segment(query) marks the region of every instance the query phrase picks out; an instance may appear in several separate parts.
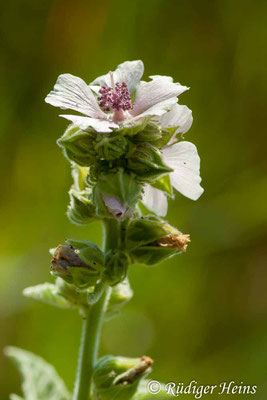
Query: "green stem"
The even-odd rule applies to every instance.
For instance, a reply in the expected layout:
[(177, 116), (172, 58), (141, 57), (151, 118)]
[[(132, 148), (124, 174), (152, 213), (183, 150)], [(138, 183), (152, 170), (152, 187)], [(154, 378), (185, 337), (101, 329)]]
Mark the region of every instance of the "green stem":
[[(107, 285), (101, 297), (97, 303), (91, 306), (83, 322), (77, 372), (73, 400), (87, 400), (92, 398), (92, 379), (94, 368), (97, 358), (100, 338), (100, 334), (105, 310), (108, 302), (111, 289)], [(105, 252), (117, 248), (119, 244), (120, 230), (119, 224), (116, 220), (106, 219), (104, 222), (104, 248)]]
[(119, 248), (120, 244), (120, 222), (119, 222), (115, 219), (108, 219), (108, 218), (103, 220), (104, 232), (104, 241), (103, 245), (105, 253), (106, 253), (110, 250), (114, 249)]
[(87, 316), (83, 322), (80, 347), (79, 359), (78, 363), (77, 376), (74, 393), (74, 400), (88, 400), (89, 394), (91, 399), (92, 378), (94, 366), (97, 359), (100, 337), (100, 333), (103, 320), (103, 315), (110, 292), (107, 286), (104, 292), (98, 302), (92, 306)]

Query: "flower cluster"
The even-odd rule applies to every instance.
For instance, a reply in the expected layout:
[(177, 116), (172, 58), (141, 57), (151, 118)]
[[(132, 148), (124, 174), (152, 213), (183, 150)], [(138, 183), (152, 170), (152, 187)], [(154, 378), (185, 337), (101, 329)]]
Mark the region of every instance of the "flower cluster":
[[(99, 77), (88, 85), (82, 79), (69, 74), (60, 75), (53, 89), (44, 101), (63, 110), (69, 109), (77, 113), (60, 115), (71, 122), (58, 143), (72, 167), (73, 184), (69, 191), (70, 201), (67, 214), (71, 222), (78, 225), (84, 225), (96, 220), (102, 221), (105, 229), (103, 250), (96, 244), (86, 240), (67, 240), (52, 250), (51, 273), (57, 278), (55, 284), (48, 283), (25, 289), (24, 295), (59, 307), (78, 309), (85, 319), (76, 382), (73, 400), (95, 399), (100, 400), (138, 400), (151, 398), (146, 389), (146, 375), (150, 373), (153, 360), (146, 356), (133, 359), (121, 357), (105, 356), (96, 361), (101, 321), (114, 317), (133, 294), (127, 277), (128, 267), (132, 264), (139, 263), (151, 266), (186, 250), (191, 237), (181, 232), (162, 219), (167, 213), (168, 199), (174, 197), (175, 190), (193, 200), (197, 200), (203, 192), (199, 171), (200, 161), (196, 147), (182, 138), (192, 125), (192, 113), (187, 106), (178, 104), (178, 96), (188, 89), (167, 76), (152, 75), (148, 82), (141, 80), (144, 68), (141, 60), (121, 63), (115, 71)], [(7, 354), (19, 364), (25, 379), (23, 387), (24, 398), (34, 398), (70, 400), (71, 396), (52, 367), (38, 357), (22, 350), (11, 348)], [(157, 397), (164, 399), (166, 394), (161, 391)]]
[[(88, 85), (81, 79), (69, 74), (60, 75), (54, 88), (45, 99), (47, 103), (65, 109), (73, 110), (83, 115), (60, 115), (73, 123), (59, 141), (59, 145), (64, 148), (64, 154), (79, 170), (83, 167), (88, 169), (82, 173), (87, 175), (80, 191), (77, 187), (71, 191), (72, 205), (74, 197), (79, 204), (90, 201), (90, 218), (97, 217), (99, 208), (94, 202), (95, 186), (99, 185), (104, 175), (112, 173), (109, 178), (116, 179), (113, 175), (120, 170), (141, 185), (140, 200), (147, 209), (161, 217), (167, 214), (168, 198), (174, 198), (173, 188), (191, 200), (197, 200), (203, 192), (199, 173), (200, 161), (196, 147), (192, 143), (182, 140), (183, 136), (192, 125), (192, 113), (187, 106), (177, 104), (178, 96), (189, 88), (173, 82), (172, 77), (154, 75), (149, 82), (141, 81), (144, 69), (142, 61), (133, 61), (120, 64), (116, 70), (96, 79)], [(136, 204), (132, 205), (133, 209), (128, 208), (127, 199), (125, 203), (116, 191), (108, 193), (103, 187), (102, 199), (109, 213), (121, 219), (137, 212)], [(88, 221), (88, 213), (82, 213), (85, 221)], [(73, 207), (71, 207), (69, 213), (73, 215)], [(91, 212), (95, 208), (96, 212)]]

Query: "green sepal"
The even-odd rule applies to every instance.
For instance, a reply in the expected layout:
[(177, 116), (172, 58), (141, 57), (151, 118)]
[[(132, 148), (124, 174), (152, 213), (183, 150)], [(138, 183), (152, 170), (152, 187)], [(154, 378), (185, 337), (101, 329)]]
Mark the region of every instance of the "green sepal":
[(161, 139), (161, 130), (159, 126), (154, 122), (149, 122), (142, 130), (138, 132), (134, 138), (135, 141), (148, 142), (153, 142), (157, 140)]
[(100, 217), (111, 217), (113, 216), (106, 206), (103, 199), (103, 195), (111, 196), (120, 201), (125, 210), (128, 210), (133, 213), (135, 209), (137, 203), (141, 197), (141, 185), (137, 183), (133, 176), (124, 172), (121, 168), (117, 172), (113, 173), (102, 174), (93, 189), (93, 200), (96, 207), (96, 214)]
[(144, 218), (138, 218), (132, 219), (128, 225), (126, 233), (125, 244), (126, 242), (126, 248), (130, 250), (153, 242), (160, 238), (168, 233), (166, 229), (166, 223), (162, 222), (163, 221), (157, 219), (157, 217), (148, 217)]
[(153, 144), (160, 149), (167, 145), (173, 136), (175, 132), (177, 129), (177, 127), (173, 128), (165, 128), (161, 130), (161, 134), (162, 134), (161, 138), (159, 139), (155, 142)]
[[(130, 400), (137, 390), (140, 382), (150, 371), (149, 365), (144, 371), (138, 366), (140, 366), (141, 359), (137, 358), (133, 358), (117, 357), (108, 355), (99, 359), (95, 367), (93, 378), (95, 386), (96, 395), (99, 400)], [(140, 372), (138, 374), (138, 367)]]
[(141, 120), (124, 122), (122, 126), (118, 131), (121, 135), (127, 136), (129, 137), (133, 137), (140, 131), (144, 129), (147, 124), (149, 120), (148, 118), (143, 118), (145, 119), (140, 118), (140, 119)]
[(94, 147), (97, 154), (100, 159), (109, 160), (114, 160), (119, 158), (127, 152), (128, 144), (128, 140), (122, 134), (115, 132), (117, 133), (110, 133), (99, 135), (96, 138), (95, 146)]
[(82, 240), (66, 239), (66, 244), (73, 246), (75, 249), (75, 251), (84, 262), (89, 265), (96, 269), (102, 269), (104, 265), (105, 261), (104, 260), (104, 254), (98, 245), (92, 242)]
[(60, 245), (55, 251), (52, 259), (51, 270), (52, 275), (59, 277), (66, 281), (67, 283), (72, 284), (82, 289), (95, 285), (98, 280), (102, 277), (104, 270), (104, 263), (105, 265), (104, 255), (100, 248), (95, 244), (91, 242), (67, 239), (65, 245)]
[(157, 148), (153, 146), (149, 143), (141, 143), (136, 146), (134, 151), (128, 159), (128, 168), (136, 174), (141, 181), (148, 182), (157, 178), (172, 171), (174, 171), (165, 164), (162, 159), (161, 152)]
[(159, 263), (177, 254), (182, 253), (180, 249), (174, 248), (163, 247), (151, 246), (141, 246), (143, 247), (136, 248), (131, 251), (131, 256), (132, 256), (135, 263), (137, 263), (149, 265), (154, 265)]
[(114, 251), (109, 252), (106, 256), (106, 263), (105, 278), (108, 284), (112, 286), (117, 284), (121, 282), (126, 278), (129, 264), (130, 260), (128, 253), (124, 251), (119, 250), (117, 251), (112, 252)]
[(164, 175), (164, 176), (151, 183), (151, 186), (164, 192), (173, 197), (173, 189), (171, 184), (170, 177), (169, 175)]
[(81, 166), (89, 166), (95, 162), (96, 158), (96, 154), (94, 148), (95, 138), (95, 134), (92, 132), (82, 130), (74, 125), (70, 125), (67, 129), (64, 134), (57, 142), (59, 146), (63, 148), (64, 155), (71, 161), (76, 163)]
[(105, 263), (104, 254), (97, 244), (86, 241), (82, 241), (67, 239), (66, 243), (74, 247), (76, 252), (79, 256), (87, 265), (92, 267), (87, 269), (83, 267), (73, 267), (69, 266), (68, 269), (71, 274), (73, 281), (72, 283), (80, 288), (85, 288), (90, 286), (94, 286), (101, 277), (104, 271), (104, 267)]
[(125, 280), (118, 284), (112, 287), (111, 295), (110, 296), (109, 301), (106, 312), (105, 313), (105, 319), (107, 320), (111, 319), (116, 316), (120, 311), (123, 306), (132, 298), (133, 294), (133, 292), (130, 286), (128, 279), (126, 278)]
[(72, 167), (72, 175), (74, 183), (73, 185), (73, 189), (74, 189), (77, 191), (84, 191), (86, 188), (86, 178), (89, 172), (89, 168), (87, 167), (83, 167), (76, 164), (73, 164)]
[(87, 190), (79, 192), (72, 188), (69, 192), (70, 199), (70, 203), (68, 207), (67, 214), (68, 218), (73, 224), (80, 225), (85, 225), (90, 223), (98, 218), (95, 211), (95, 207), (91, 199), (91, 193)]
[(68, 275), (64, 276), (61, 275), (59, 276), (68, 282), (82, 289), (92, 286), (94, 286), (99, 278), (99, 271), (93, 271), (89, 269), (87, 269), (83, 267), (72, 267), (68, 266), (67, 269), (69, 273)]
[(5, 350), (5, 354), (17, 365), (22, 377), (22, 386), (23, 396), (25, 400), (70, 400), (71, 396), (67, 390), (64, 383), (57, 373), (54, 367), (49, 364), (40, 357), (29, 352), (15, 347), (7, 347)]

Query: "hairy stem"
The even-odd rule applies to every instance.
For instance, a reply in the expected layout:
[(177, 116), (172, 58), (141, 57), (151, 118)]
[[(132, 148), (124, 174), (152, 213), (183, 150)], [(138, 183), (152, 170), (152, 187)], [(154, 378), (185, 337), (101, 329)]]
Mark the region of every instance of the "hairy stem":
[(120, 233), (120, 222), (119, 222), (115, 219), (105, 219), (103, 220), (104, 232), (103, 249), (106, 254), (109, 250), (113, 250), (120, 247), (120, 238), (121, 240)]
[(94, 366), (97, 359), (98, 350), (100, 338), (100, 334), (104, 313), (109, 296), (109, 287), (106, 287), (101, 297), (97, 303), (92, 306), (83, 322), (80, 347), (76, 382), (74, 392), (74, 400), (86, 400), (91, 399), (92, 378)]
[[(73, 400), (87, 400), (92, 398), (92, 379), (94, 367), (97, 359), (100, 337), (101, 330), (104, 314), (110, 294), (110, 287), (106, 286), (105, 290), (97, 303), (92, 305), (83, 322), (80, 346), (78, 365)], [(120, 239), (120, 228), (119, 224), (116, 220), (106, 219), (104, 222), (104, 249), (105, 253), (118, 247)]]

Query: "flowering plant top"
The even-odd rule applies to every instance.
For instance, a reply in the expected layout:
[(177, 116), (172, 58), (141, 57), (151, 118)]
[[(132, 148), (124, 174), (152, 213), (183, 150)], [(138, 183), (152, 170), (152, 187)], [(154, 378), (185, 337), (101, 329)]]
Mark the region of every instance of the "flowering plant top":
[[(152, 400), (153, 395), (148, 394), (146, 377), (151, 371), (153, 361), (150, 357), (128, 358), (108, 355), (97, 359), (100, 332), (103, 321), (115, 317), (122, 307), (133, 295), (128, 278), (128, 270), (131, 264), (139, 263), (152, 266), (178, 254), (184, 253), (190, 241), (190, 234), (184, 234), (161, 218), (167, 214), (168, 199), (174, 198), (174, 190), (193, 200), (197, 200), (203, 192), (200, 175), (200, 159), (195, 145), (182, 139), (193, 123), (192, 111), (187, 106), (178, 104), (178, 96), (188, 89), (167, 76), (153, 75), (148, 82), (141, 80), (144, 70), (143, 62), (139, 60), (121, 63), (116, 70), (97, 78), (88, 85), (82, 79), (70, 74), (59, 75), (53, 90), (47, 96), (45, 100), (48, 104), (77, 113), (60, 115), (71, 122), (57, 143), (72, 166), (73, 183), (69, 191), (70, 201), (67, 214), (71, 222), (78, 225), (84, 225), (96, 220), (102, 221), (104, 229), (103, 248), (90, 241), (68, 239), (50, 251), (52, 255), (50, 271), (57, 278), (55, 284), (47, 283), (28, 288), (23, 292), (27, 296), (64, 309), (75, 308), (83, 315), (83, 326), (76, 380), (73, 395), (69, 393), (64, 384), (52, 367), (39, 357), (19, 349), (9, 348), (6, 354), (17, 362), (24, 377), (23, 392), (25, 399), (72, 400)], [(161, 390), (158, 394), (160, 399), (166, 398), (167, 394)]]
[[(172, 187), (190, 199), (197, 200), (204, 191), (200, 185), (201, 179), (199, 174), (200, 160), (195, 146), (191, 143), (183, 141), (178, 141), (178, 134), (182, 135), (188, 131), (193, 121), (191, 110), (186, 106), (177, 104), (178, 96), (190, 88), (174, 82), (172, 78), (167, 76), (154, 75), (149, 82), (141, 81), (144, 70), (143, 62), (139, 60), (121, 63), (115, 71), (99, 77), (88, 85), (80, 78), (67, 74), (60, 75), (55, 85), (54, 90), (49, 93), (45, 100), (48, 104), (65, 109), (70, 109), (87, 116), (70, 115), (64, 114), (60, 115), (69, 120), (83, 131), (99, 133), (106, 135), (111, 132), (120, 132), (122, 137), (116, 137), (116, 143), (122, 142), (118, 154), (122, 149), (125, 153), (120, 155), (121, 160), (127, 153), (129, 146), (125, 146), (125, 137), (136, 145), (136, 141), (143, 135), (143, 142), (151, 143), (153, 147), (160, 150), (161, 161), (171, 170), (162, 172), (169, 176), (169, 183), (168, 187), (155, 183), (157, 179), (148, 178), (146, 183), (144, 178), (142, 202), (150, 210), (161, 216), (165, 216), (167, 211), (167, 197), (173, 197)], [(139, 145), (138, 150), (143, 150), (143, 158), (148, 157), (149, 149), (145, 153), (144, 146)], [(105, 158), (110, 159), (111, 148)], [(95, 148), (92, 142), (91, 149)], [(165, 176), (165, 184), (168, 179)], [(97, 141), (101, 141), (98, 136)]]

